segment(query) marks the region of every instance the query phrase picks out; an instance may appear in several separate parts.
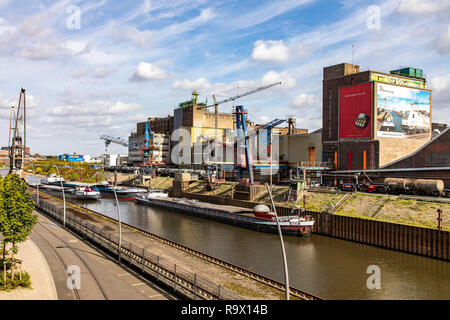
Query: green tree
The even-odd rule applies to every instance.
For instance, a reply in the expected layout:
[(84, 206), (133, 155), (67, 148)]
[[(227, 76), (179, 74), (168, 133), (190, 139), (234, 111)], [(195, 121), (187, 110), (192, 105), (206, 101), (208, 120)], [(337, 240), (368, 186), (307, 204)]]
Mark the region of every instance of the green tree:
[[(27, 190), (27, 183), (16, 174), (10, 174), (0, 181), (0, 231), (3, 236), (3, 262), (5, 257), (6, 246), (9, 242), (12, 246), (12, 260), (14, 263), (14, 256), (18, 251), (17, 245), (26, 240), (37, 220), (36, 216), (32, 214), (34, 207), (34, 203), (30, 195)], [(13, 263), (11, 270), (12, 278), (14, 275), (14, 265)]]

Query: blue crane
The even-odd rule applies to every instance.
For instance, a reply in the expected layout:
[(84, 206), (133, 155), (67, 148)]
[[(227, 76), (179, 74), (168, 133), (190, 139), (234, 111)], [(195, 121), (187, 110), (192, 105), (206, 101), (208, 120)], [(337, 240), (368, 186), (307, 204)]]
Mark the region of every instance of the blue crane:
[(247, 167), (249, 174), (250, 183), (253, 185), (254, 181), (252, 163), (250, 151), (250, 147), (249, 138), (253, 136), (258, 134), (262, 130), (266, 130), (267, 138), (267, 150), (271, 158), (272, 136), (272, 129), (276, 126), (286, 121), (285, 119), (275, 119), (269, 122), (255, 130), (251, 132), (247, 133), (247, 112), (243, 106), (236, 106), (236, 126), (238, 138), (237, 143), (237, 147), (243, 147), (245, 154), (245, 165), (238, 165), (238, 177), (242, 179), (243, 173), (243, 169)]

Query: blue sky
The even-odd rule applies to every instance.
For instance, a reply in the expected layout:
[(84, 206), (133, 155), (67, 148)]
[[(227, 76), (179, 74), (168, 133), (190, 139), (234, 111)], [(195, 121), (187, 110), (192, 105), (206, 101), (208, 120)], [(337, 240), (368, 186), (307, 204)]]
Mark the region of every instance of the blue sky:
[[(263, 123), (277, 117), (297, 116), (297, 126), (314, 130), (321, 127), (322, 67), (352, 60), (352, 43), (354, 47), (354, 62), (363, 68), (386, 72), (406, 65), (423, 69), (428, 81), (428, 88), (433, 89), (433, 122), (447, 122), (450, 111), (450, 4), (448, 0), (320, 1), (314, 0), (244, 1), (175, 0), (171, 1), (24, 1), (0, 0), (0, 125), (0, 145), (7, 145), (9, 108), (17, 103), (20, 86), (27, 88), (28, 106), (28, 140), (33, 152), (48, 154), (74, 152), (98, 155), (105, 151), (99, 136), (103, 133), (126, 137), (138, 121), (143, 121), (149, 116), (167, 116), (182, 101), (188, 100), (193, 89), (200, 91), (200, 100), (212, 101), (211, 93), (220, 99), (276, 81), (281, 81), (283, 85), (248, 96), (236, 102), (249, 108), (251, 120)], [(73, 8), (80, 8), (80, 28), (68, 28), (68, 21), (74, 23)], [(111, 146), (110, 152), (126, 153), (126, 148)], [(230, 112), (233, 103), (221, 105), (221, 111)]]

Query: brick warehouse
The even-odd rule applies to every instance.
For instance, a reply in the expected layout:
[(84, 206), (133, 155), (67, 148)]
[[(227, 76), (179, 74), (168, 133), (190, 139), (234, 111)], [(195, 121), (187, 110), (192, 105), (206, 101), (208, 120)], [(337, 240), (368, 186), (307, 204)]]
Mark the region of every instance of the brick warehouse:
[[(404, 177), (406, 173), (411, 177), (436, 179), (444, 177), (446, 188), (449, 188), (448, 172), (450, 154), (448, 148), (448, 129), (431, 141), (432, 134), (431, 107), (431, 91), (426, 89), (426, 82), (420, 69), (420, 76), (406, 76), (393, 71), (389, 74), (370, 70), (359, 72), (359, 66), (345, 63), (324, 68), (323, 77), (323, 156), (325, 161), (333, 163), (335, 167), (333, 182), (337, 184), (337, 178), (342, 180), (362, 171), (366, 172), (379, 182), (384, 177)], [(328, 177), (328, 184), (333, 183)], [(402, 110), (396, 109), (400, 105)]]

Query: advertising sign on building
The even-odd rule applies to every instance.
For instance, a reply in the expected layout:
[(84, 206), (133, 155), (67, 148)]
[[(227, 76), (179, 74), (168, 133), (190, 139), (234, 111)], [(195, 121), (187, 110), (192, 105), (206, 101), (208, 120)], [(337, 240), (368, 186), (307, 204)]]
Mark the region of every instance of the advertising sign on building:
[(371, 132), (372, 128), (371, 124), (372, 112), (372, 84), (369, 83), (364, 84), (340, 88), (339, 103), (339, 138), (350, 138), (371, 137)]
[(430, 136), (431, 117), (431, 93), (427, 90), (417, 89), (380, 83), (376, 83), (375, 87), (376, 93), (376, 114), (377, 118), (376, 125), (376, 137), (413, 138), (418, 138)]
[(408, 78), (404, 78), (396, 76), (384, 74), (376, 73), (371, 73), (371, 80), (390, 84), (394, 84), (398, 85), (425, 89), (426, 87), (425, 82), (422, 80)]

